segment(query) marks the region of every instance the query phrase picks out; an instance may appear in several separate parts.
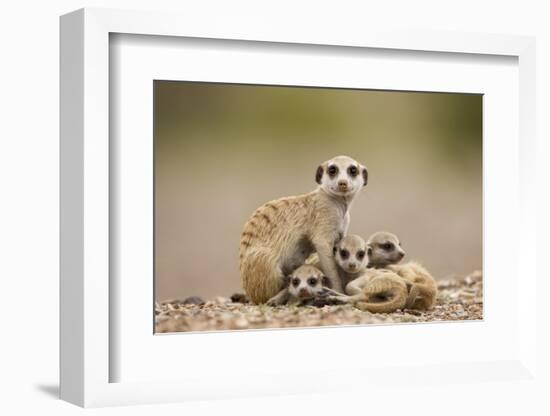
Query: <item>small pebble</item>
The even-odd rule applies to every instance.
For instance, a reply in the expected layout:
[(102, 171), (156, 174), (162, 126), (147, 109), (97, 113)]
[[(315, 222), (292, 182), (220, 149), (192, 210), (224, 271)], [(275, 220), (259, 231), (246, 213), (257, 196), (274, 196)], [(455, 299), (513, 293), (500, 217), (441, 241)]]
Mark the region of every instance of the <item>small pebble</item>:
[(201, 305), (205, 304), (205, 301), (201, 298), (197, 296), (193, 296), (186, 298), (182, 303), (185, 305)]
[(245, 293), (234, 293), (230, 298), (232, 302), (237, 303), (249, 303), (249, 300)]

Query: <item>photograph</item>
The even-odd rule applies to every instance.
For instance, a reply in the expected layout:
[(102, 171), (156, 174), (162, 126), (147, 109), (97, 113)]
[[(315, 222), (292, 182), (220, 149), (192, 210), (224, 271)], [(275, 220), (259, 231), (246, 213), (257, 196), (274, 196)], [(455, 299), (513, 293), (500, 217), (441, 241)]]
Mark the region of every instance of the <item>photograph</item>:
[(449, 92), (374, 90), (345, 88), (153, 80), (154, 133), (154, 333), (249, 330), (483, 320), (483, 95)]

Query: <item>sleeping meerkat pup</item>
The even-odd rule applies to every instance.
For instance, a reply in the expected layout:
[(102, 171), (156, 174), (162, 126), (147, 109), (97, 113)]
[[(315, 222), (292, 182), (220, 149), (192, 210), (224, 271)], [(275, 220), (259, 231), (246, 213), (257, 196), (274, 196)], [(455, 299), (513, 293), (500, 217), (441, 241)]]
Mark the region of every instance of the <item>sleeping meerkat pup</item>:
[(285, 305), (283, 304), (294, 305), (307, 304), (308, 302), (327, 294), (328, 289), (324, 287), (327, 278), (318, 268), (312, 265), (303, 265), (295, 270), (286, 278), (285, 287), (276, 295), (267, 301), (267, 305), (272, 306)]
[(338, 272), (333, 253), (334, 244), (346, 234), (350, 219), (350, 207), (353, 200), (367, 183), (368, 176), (367, 169), (352, 158), (345, 156), (338, 156), (321, 164), (317, 169), (315, 176), (318, 188), (310, 193), (298, 196), (281, 198), (267, 203), (257, 209), (245, 225), (241, 235), (240, 248), (240, 270), (242, 286), (252, 303), (265, 303), (283, 289), (284, 278), (304, 263), (307, 257), (314, 251), (318, 254), (320, 268), (330, 281), (332, 288), (338, 292), (342, 292), (342, 286), (338, 277)]

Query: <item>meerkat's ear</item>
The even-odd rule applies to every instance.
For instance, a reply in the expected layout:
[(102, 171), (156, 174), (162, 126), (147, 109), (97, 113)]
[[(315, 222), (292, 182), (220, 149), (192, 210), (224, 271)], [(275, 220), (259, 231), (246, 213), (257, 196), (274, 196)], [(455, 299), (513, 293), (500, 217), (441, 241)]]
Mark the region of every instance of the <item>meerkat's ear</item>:
[(323, 275), (321, 278), (322, 282), (322, 285), (330, 289), (332, 289), (332, 283), (330, 279), (326, 276)]
[(320, 165), (317, 169), (315, 177), (315, 179), (318, 184), (321, 184), (321, 180), (323, 175), (324, 170), (322, 166)]
[(361, 167), (362, 176), (364, 181), (363, 187), (364, 186), (366, 186), (368, 181), (368, 171), (366, 167), (362, 166)]

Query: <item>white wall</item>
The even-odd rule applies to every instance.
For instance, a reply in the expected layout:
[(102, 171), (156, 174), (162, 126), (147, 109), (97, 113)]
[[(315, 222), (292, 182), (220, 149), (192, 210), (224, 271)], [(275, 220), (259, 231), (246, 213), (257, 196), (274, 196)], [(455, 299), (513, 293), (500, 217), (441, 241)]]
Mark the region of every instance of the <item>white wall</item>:
[[(1, 51), (0, 78), (0, 172), (2, 196), (0, 207), (0, 279), (2, 286), (2, 342), (0, 349), (1, 398), (0, 405), (3, 414), (20, 414), (38, 410), (42, 414), (71, 414), (81, 410), (56, 400), (58, 369), (58, 134), (58, 16), (84, 6), (147, 9), (180, 10), (189, 13), (214, 13), (227, 15), (228, 20), (234, 12), (282, 21), (289, 19), (303, 21), (305, 31), (309, 20), (320, 19), (328, 25), (383, 25), (387, 28), (417, 27), (449, 30), (536, 35), (538, 44), (538, 86), (539, 172), (544, 175), (545, 183), (539, 182), (541, 193), (539, 229), (549, 232), (548, 214), (550, 210), (548, 194), (550, 127), (547, 117), (550, 112), (550, 34), (544, 1), (431, 1), (355, 2), (333, 1), (328, 5), (320, 1), (249, 1), (203, 2), (124, 0), (100, 1), (17, 1), (3, 2), (0, 11)], [(217, 412), (247, 414), (278, 414), (290, 407), (293, 413), (308, 410), (329, 414), (351, 412), (365, 406), (367, 397), (354, 398), (336, 394), (313, 404), (314, 397), (241, 401), (95, 410), (102, 414), (145, 414), (159, 411), (189, 413)], [(485, 403), (482, 396), (462, 385), (457, 385), (457, 397), (449, 402), (449, 408), (439, 410), (446, 414), (497, 412), (508, 409), (530, 414), (543, 414), (543, 409), (535, 409), (532, 401), (520, 402), (518, 396), (504, 394), (500, 403)], [(539, 237), (540, 254), (548, 252), (548, 239)], [(548, 375), (548, 359), (542, 355), (541, 359)], [(507, 389), (505, 383), (494, 388)]]

